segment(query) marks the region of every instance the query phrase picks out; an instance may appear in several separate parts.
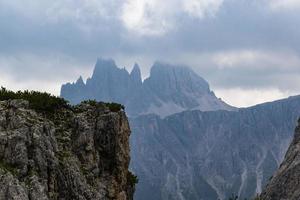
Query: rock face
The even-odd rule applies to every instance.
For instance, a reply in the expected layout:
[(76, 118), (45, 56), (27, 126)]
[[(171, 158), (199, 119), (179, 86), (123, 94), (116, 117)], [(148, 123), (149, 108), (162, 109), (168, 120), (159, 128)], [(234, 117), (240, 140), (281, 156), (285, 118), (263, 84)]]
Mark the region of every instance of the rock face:
[[(194, 200), (205, 200), (228, 199), (233, 194), (237, 194), (241, 199), (250, 198), (261, 192), (262, 187), (266, 184), (283, 159), (285, 153), (292, 138), (292, 133), (300, 113), (300, 96), (239, 110), (238, 112), (220, 111), (203, 112), (199, 111), (188, 111), (172, 115), (162, 119), (156, 115), (145, 115), (130, 120), (131, 127), (133, 132), (131, 139), (132, 155), (131, 167), (140, 179), (135, 196), (136, 200)], [(293, 180), (298, 180), (295, 176)]]
[(129, 141), (130, 129), (124, 111), (112, 112), (104, 103), (94, 104), (85, 103), (57, 113), (53, 116), (45, 116), (28, 108), (28, 102), (21, 100), (0, 101), (0, 200), (43, 200), (58, 199), (71, 200), (75, 199), (82, 200), (129, 200), (133, 199), (135, 177), (127, 170), (130, 161), (129, 150)]
[(231, 107), (216, 97), (214, 93), (210, 90), (208, 83), (187, 67), (175, 66), (157, 62), (153, 66), (149, 77), (142, 83), (140, 68), (136, 63), (130, 74), (124, 69), (118, 68), (113, 60), (106, 60), (98, 59), (92, 77), (87, 80), (85, 84), (80, 77), (76, 83), (68, 83), (62, 86), (61, 92), (61, 96), (75, 104), (79, 103), (83, 100), (92, 99), (109, 102), (111, 101), (120, 103), (126, 106), (126, 111), (131, 117), (146, 114), (154, 113), (163, 117), (186, 110), (200, 110), (204, 111), (213, 110), (234, 110), (235, 108)]
[(259, 199), (266, 200), (300, 200), (300, 118), (298, 121), (298, 127), (296, 128), (294, 138), (281, 165), (264, 190)]

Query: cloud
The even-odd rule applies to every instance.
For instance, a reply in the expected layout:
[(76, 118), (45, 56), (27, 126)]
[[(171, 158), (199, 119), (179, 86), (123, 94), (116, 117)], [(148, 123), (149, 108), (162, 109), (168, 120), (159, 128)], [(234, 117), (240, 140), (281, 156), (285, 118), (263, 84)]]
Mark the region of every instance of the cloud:
[(290, 10), (295, 10), (300, 9), (300, 1), (298, 0), (269, 0), (269, 4), (271, 9), (274, 11), (278, 11), (287, 10), (285, 9)]
[(84, 77), (88, 77), (92, 71), (91, 66), (95, 63), (84, 63), (69, 57), (64, 56), (60, 55), (59, 56), (55, 55), (47, 56), (43, 55), (23, 54), (11, 56), (4, 56), (0, 55), (0, 85), (8, 88), (14, 90), (26, 90), (24, 89), (46, 91), (59, 95), (60, 89), (61, 84), (68, 82), (73, 82), (75, 77), (79, 77), (81, 75)]
[(79, 75), (89, 76), (97, 57), (115, 58), (119, 65), (130, 69), (136, 60), (142, 67), (143, 77), (147, 76), (152, 63), (156, 60), (166, 61), (176, 64), (180, 63), (191, 66), (194, 70), (210, 82), (212, 89), (220, 91), (231, 90), (237, 88), (246, 92), (254, 91), (278, 90), (284, 95), (300, 93), (300, 28), (300, 15), (298, 1), (286, 0), (265, 0), (259, 1), (237, 0), (84, 0), (27, 0), (25, 5), (24, 0), (0, 0), (0, 83), (12, 88), (28, 88), (33, 89), (36, 83), (36, 89), (51, 91), (58, 95), (61, 82), (76, 80)]
[(163, 34), (170, 29), (172, 25), (168, 18), (172, 15), (168, 10), (166, 6), (169, 3), (163, 1), (153, 0), (127, 0), (123, 6), (122, 12), (121, 19), (125, 26), (129, 31), (133, 31), (139, 34), (144, 35), (159, 35)]
[(292, 52), (285, 52), (281, 51), (279, 52), (268, 50), (270, 51), (258, 50), (248, 50), (240, 49), (240, 50), (220, 52), (216, 53), (213, 57), (213, 61), (221, 68), (243, 68), (262, 69), (264, 70), (269, 69), (273, 69), (285, 71), (289, 70), (290, 71), (299, 71), (300, 61), (299, 56)]
[(275, 88), (247, 90), (239, 88), (231, 88), (233, 89), (220, 90), (216, 90), (215, 93), (218, 97), (220, 97), (226, 102), (230, 102), (231, 105), (238, 107), (247, 107), (256, 105), (262, 103), (273, 101), (276, 99), (282, 99), (287, 97), (292, 94), (287, 92), (283, 92)]
[(179, 22), (179, 18), (185, 15), (201, 19), (205, 17), (211, 17), (215, 15), (219, 9), (223, 2), (223, 0), (167, 0), (163, 1), (157, 0), (126, 0), (123, 6), (122, 12), (121, 19), (125, 26), (128, 30), (141, 35), (159, 36), (164, 34), (175, 29)]
[(223, 3), (224, 0), (187, 0), (189, 1), (184, 1), (184, 11), (188, 13), (190, 16), (195, 17), (202, 18), (206, 16), (214, 16), (218, 11)]

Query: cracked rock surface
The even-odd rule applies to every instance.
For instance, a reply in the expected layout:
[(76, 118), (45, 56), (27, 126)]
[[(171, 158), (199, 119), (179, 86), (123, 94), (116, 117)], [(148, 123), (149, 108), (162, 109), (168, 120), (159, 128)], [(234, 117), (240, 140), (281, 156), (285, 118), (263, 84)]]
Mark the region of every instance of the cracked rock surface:
[(274, 175), (262, 193), (260, 199), (265, 200), (300, 200), (300, 120), (299, 118), (297, 129), (296, 127), (294, 138), (285, 156), (285, 158), (280, 167)]
[(133, 200), (134, 187), (133, 176), (128, 169), (130, 160), (129, 151), (129, 142), (130, 130), (126, 116), (123, 110), (113, 112), (103, 103), (91, 104), (83, 103), (70, 109), (62, 110), (50, 116), (36, 112), (29, 107), (28, 101), (18, 100), (0, 101), (0, 200), (46, 200), (50, 199), (77, 200), (93, 200), (97, 199), (110, 200)]

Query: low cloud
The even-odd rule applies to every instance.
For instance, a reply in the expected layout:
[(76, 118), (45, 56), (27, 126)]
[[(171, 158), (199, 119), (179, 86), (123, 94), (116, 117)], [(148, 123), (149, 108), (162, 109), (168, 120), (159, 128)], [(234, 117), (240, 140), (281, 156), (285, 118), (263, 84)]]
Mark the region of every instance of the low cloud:
[(269, 0), (269, 4), (270, 8), (274, 11), (293, 10), (299, 10), (300, 8), (300, 1), (298, 0)]
[(230, 88), (232, 89), (221, 90), (217, 90), (216, 89), (215, 94), (223, 99), (226, 102), (230, 102), (232, 106), (233, 105), (237, 107), (247, 107), (256, 105), (262, 103), (274, 101), (276, 99), (282, 99), (287, 97), (291, 94), (287, 92), (283, 92), (275, 88), (263, 89), (255, 89), (247, 90), (239, 88)]
[[(233, 91), (244, 90), (243, 94), (239, 91), (242, 97), (249, 93), (249, 99), (254, 93), (250, 91), (271, 91), (275, 94), (292, 95), (300, 91), (300, 28), (300, 14), (298, 1), (292, 0), (265, 0), (259, 1), (237, 0), (168, 0), (164, 1), (152, 0), (38, 0), (29, 0), (25, 3), (21, 0), (0, 0), (0, 84), (13, 88), (46, 90), (59, 95), (60, 85), (64, 82), (76, 80), (81, 73), (85, 77), (90, 76), (97, 57), (114, 58), (120, 67), (125, 67), (130, 70), (135, 62), (139, 63), (142, 68), (143, 78), (147, 77), (152, 63), (157, 60), (165, 61), (175, 64), (183, 64), (191, 66), (201, 76), (209, 81), (213, 90), (220, 91), (232, 90)], [(267, 92), (262, 99), (277, 98), (281, 95), (273, 96)], [(229, 100), (231, 93), (222, 92), (220, 96)]]
[(122, 7), (121, 19), (125, 27), (130, 31), (139, 35), (152, 36), (158, 36), (163, 35), (172, 30), (176, 29), (178, 24), (178, 19), (184, 15), (200, 19), (207, 17), (211, 17), (215, 15), (218, 11), (224, 0), (167, 0), (163, 1), (157, 0), (126, 0)]

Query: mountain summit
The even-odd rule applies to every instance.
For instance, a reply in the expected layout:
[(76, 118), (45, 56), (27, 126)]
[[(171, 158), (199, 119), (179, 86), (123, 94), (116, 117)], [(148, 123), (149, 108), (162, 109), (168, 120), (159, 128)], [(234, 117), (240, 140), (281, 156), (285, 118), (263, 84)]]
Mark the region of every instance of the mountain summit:
[(95, 99), (99, 101), (114, 101), (125, 105), (127, 113), (131, 116), (137, 116), (143, 114), (148, 114), (152, 113), (157, 114), (163, 117), (179, 112), (187, 110), (200, 110), (204, 111), (217, 110), (233, 110), (235, 109), (219, 99), (215, 95), (210, 89), (208, 82), (187, 67), (181, 66), (176, 66), (156, 61), (151, 70), (150, 76), (142, 82), (140, 66), (135, 64), (130, 74), (125, 68), (119, 69), (113, 60), (98, 59), (93, 73), (92, 77), (87, 79), (86, 84), (80, 77), (76, 83), (68, 83), (62, 86), (60, 95), (74, 104), (80, 103), (82, 100), (91, 99)]

